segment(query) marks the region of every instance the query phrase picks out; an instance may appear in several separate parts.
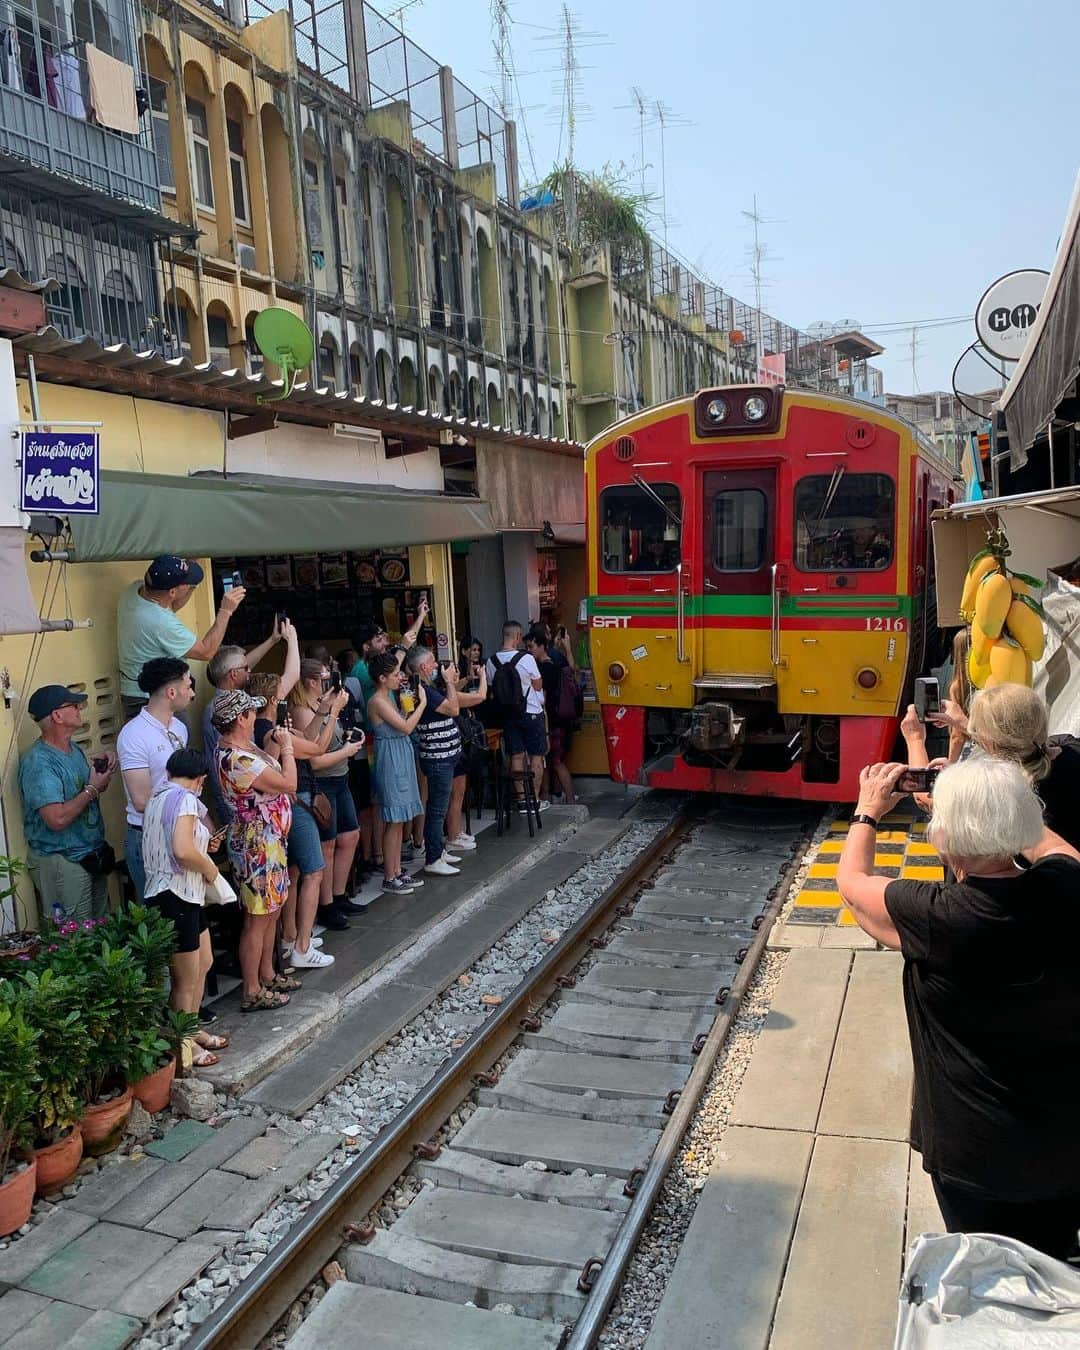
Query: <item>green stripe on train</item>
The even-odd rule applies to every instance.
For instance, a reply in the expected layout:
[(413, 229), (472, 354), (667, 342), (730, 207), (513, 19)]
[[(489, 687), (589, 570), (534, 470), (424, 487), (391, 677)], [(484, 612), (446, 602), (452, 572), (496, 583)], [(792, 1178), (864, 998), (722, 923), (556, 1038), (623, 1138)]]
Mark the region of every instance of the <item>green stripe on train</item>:
[[(921, 606), (921, 597), (893, 595), (870, 596), (852, 595), (848, 601), (785, 596), (781, 600), (781, 614), (787, 618), (812, 617), (882, 617), (911, 619)], [(770, 617), (771, 601), (769, 595), (742, 595), (738, 596), (688, 596), (685, 610), (688, 617)], [(634, 597), (588, 597), (587, 616), (658, 618), (675, 616), (676, 604), (665, 596), (645, 601)]]

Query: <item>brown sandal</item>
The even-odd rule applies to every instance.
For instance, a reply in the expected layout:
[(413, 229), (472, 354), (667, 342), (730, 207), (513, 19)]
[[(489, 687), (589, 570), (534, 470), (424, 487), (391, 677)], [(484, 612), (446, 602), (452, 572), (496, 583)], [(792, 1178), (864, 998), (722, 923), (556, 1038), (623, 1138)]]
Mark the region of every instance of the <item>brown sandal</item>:
[(286, 992), (299, 991), (302, 987), (301, 980), (277, 973), (271, 982), (263, 982), (262, 988), (282, 993)]
[(241, 1013), (248, 1013), (265, 1010), (278, 1010), (286, 1006), (290, 1001), (288, 994), (282, 993), (276, 993), (272, 990), (264, 987), (252, 998), (241, 1003), (240, 1008)]

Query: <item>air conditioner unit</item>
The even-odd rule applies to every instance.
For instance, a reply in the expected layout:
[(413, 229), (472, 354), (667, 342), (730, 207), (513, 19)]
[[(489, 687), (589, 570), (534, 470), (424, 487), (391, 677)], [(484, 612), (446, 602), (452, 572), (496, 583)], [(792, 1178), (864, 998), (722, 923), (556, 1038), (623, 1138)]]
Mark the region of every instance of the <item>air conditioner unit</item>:
[(365, 451), (377, 453), (383, 448), (383, 437), (381, 432), (368, 428), (348, 424), (334, 423), (330, 428), (332, 436), (355, 442), (358, 453)]
[(246, 270), (253, 271), (257, 270), (257, 259), (256, 250), (254, 246), (242, 243), (237, 246), (238, 261), (241, 268)]

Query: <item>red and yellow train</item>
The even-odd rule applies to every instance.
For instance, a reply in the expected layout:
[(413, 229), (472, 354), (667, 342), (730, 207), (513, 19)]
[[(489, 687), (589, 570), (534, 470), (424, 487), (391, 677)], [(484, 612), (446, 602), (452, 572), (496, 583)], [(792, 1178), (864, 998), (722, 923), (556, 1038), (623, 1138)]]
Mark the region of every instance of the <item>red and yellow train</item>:
[(740, 386), (707, 390), (620, 421), (589, 444), (586, 455), (589, 570), (588, 624), (594, 673), (613, 778), (657, 787), (822, 800), (853, 800), (863, 764), (889, 757), (913, 680), (939, 653), (929, 515), (961, 492), (950, 465), (914, 427), (875, 405), (784, 387)]

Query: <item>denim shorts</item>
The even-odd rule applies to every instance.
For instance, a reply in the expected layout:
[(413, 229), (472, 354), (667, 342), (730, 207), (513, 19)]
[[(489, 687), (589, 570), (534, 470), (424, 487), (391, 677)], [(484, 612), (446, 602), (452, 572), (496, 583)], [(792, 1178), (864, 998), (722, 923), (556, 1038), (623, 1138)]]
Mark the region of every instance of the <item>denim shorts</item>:
[(320, 844), (320, 832), (316, 821), (310, 810), (310, 794), (298, 793), (298, 800), (292, 815), (292, 820), (287, 842), (288, 865), (297, 867), (302, 877), (323, 871), (325, 864)]
[(359, 826), (356, 808), (349, 785), (348, 775), (340, 776), (315, 779), (316, 790), (325, 794), (331, 804), (332, 816), (329, 828), (325, 830), (319, 827), (320, 839), (324, 842), (332, 841), (340, 834), (358, 830)]
[(507, 751), (511, 756), (521, 754), (537, 757), (546, 755), (548, 747), (544, 713), (526, 714), (521, 721), (508, 721), (504, 729)]

